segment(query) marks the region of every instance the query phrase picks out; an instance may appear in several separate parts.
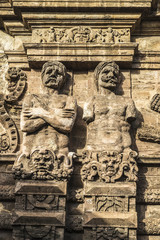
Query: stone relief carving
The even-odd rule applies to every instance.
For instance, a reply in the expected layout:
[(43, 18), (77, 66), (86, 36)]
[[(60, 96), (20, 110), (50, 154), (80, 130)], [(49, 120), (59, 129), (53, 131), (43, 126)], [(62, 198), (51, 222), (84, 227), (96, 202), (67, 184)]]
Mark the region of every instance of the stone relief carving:
[(79, 232), (83, 231), (83, 216), (81, 215), (69, 215), (68, 218), (67, 224), (67, 228), (66, 228), (68, 232)]
[(150, 106), (152, 110), (160, 113), (160, 94), (156, 94), (152, 97)]
[(57, 210), (58, 208), (59, 201), (58, 196), (52, 195), (41, 194), (37, 195), (33, 195), (29, 194), (28, 196), (27, 194), (27, 210), (39, 209), (52, 210)]
[(14, 190), (14, 185), (0, 185), (0, 199), (4, 200), (7, 199), (14, 200), (15, 199)]
[(5, 99), (8, 102), (13, 102), (18, 100), (21, 96), (25, 89), (26, 85), (27, 76), (26, 75), (22, 70), (18, 68), (12, 67), (13, 68), (9, 68), (7, 73), (6, 75), (6, 79), (8, 82), (8, 86), (7, 91), (8, 89), (8, 94), (6, 94)]
[(25, 226), (25, 237), (29, 237), (33, 239), (39, 239), (50, 240), (48, 239), (54, 240), (55, 238), (56, 231), (55, 227), (51, 226), (46, 226), (48, 225), (44, 226), (43, 225), (43, 229), (42, 226)]
[(138, 232), (142, 234), (147, 234), (151, 235), (149, 234), (154, 235), (152, 234), (159, 235), (160, 233), (160, 220), (159, 218), (151, 217), (149, 218), (143, 219), (143, 221), (140, 220), (138, 226)]
[(152, 126), (150, 126), (146, 124), (142, 124), (141, 128), (139, 128), (137, 132), (138, 134), (138, 138), (142, 141), (146, 141), (159, 143), (160, 141), (160, 130), (159, 130), (156, 128)]
[(81, 189), (70, 189), (68, 196), (67, 195), (68, 201), (74, 202), (78, 202), (81, 203), (82, 202), (83, 204), (84, 200), (84, 192), (83, 188), (79, 188)]
[(75, 154), (69, 151), (68, 147), (69, 141), (68, 133), (72, 130), (76, 117), (77, 105), (75, 100), (72, 96), (68, 96), (61, 94), (61, 90), (66, 80), (66, 68), (61, 62), (48, 62), (43, 65), (42, 72), (42, 81), (44, 88), (44, 94), (34, 95), (36, 94), (29, 95), (24, 99), (21, 117), (21, 129), (23, 132), (23, 144), (22, 153), (14, 164), (13, 170), (17, 178), (45, 179), (66, 180), (71, 174), (73, 169), (72, 164), (72, 160)]
[(109, 212), (125, 212), (126, 208), (125, 209), (125, 204), (127, 204), (126, 199), (123, 197), (118, 197), (102, 196), (98, 196), (97, 198), (96, 196), (96, 201), (95, 203), (96, 207), (96, 211)]
[(92, 228), (92, 233), (93, 237), (96, 237), (91, 239), (95, 239), (97, 240), (101, 239), (118, 240), (122, 239), (124, 240), (128, 240), (128, 234), (127, 229), (123, 228), (108, 227), (104, 227), (100, 228), (101, 227), (97, 228)]
[(114, 182), (118, 180), (135, 181), (137, 181), (138, 169), (136, 161), (137, 154), (134, 150), (129, 152), (119, 154), (116, 152), (105, 152), (93, 154), (91, 154), (83, 160), (83, 166), (81, 170), (81, 176), (83, 181), (93, 181), (97, 180), (103, 182)]
[(7, 95), (1, 94), (0, 97), (0, 131), (1, 129), (0, 138), (0, 152), (3, 153), (11, 153), (16, 151), (18, 143), (18, 134), (16, 126), (14, 122), (10, 116), (7, 110), (7, 104), (10, 103), (14, 103), (18, 100), (19, 100), (23, 93), (25, 89), (27, 77), (26, 75), (21, 69), (17, 68), (9, 68), (6, 75), (6, 79), (8, 83), (7, 91)]
[[(142, 123), (141, 127), (139, 128), (137, 132), (138, 134), (138, 138), (142, 141), (146, 141), (151, 142), (160, 143), (160, 129), (155, 128), (154, 126), (149, 125), (145, 123)], [(155, 94), (152, 98), (150, 104), (150, 106), (151, 110), (152, 110), (156, 112), (160, 113), (160, 94)]]
[(49, 42), (70, 43), (113, 43), (126, 42), (130, 42), (130, 30), (128, 29), (113, 29), (110, 27), (107, 29), (98, 29), (96, 30), (89, 27), (80, 26), (78, 27), (74, 27), (69, 29), (63, 28), (56, 28), (52, 27), (49, 29), (38, 29), (33, 31), (33, 39), (36, 43), (38, 38), (38, 42), (45, 43)]
[(88, 132), (86, 148), (89, 153), (83, 160), (83, 165), (81, 173), (82, 179), (92, 181), (96, 179), (107, 182), (113, 182), (119, 179), (123, 176), (129, 181), (136, 181), (138, 168), (135, 160), (137, 155), (135, 151), (131, 150), (131, 139), (130, 130), (132, 122), (136, 119), (136, 111), (134, 103), (132, 99), (117, 95), (115, 93), (116, 88), (120, 82), (120, 75), (119, 66), (113, 62), (100, 62), (95, 70), (95, 82), (98, 90), (98, 94), (90, 99), (84, 105), (83, 119), (88, 123)]
[(157, 190), (155, 187), (151, 188), (148, 188), (142, 185), (143, 186), (139, 186), (138, 190), (137, 199), (138, 202), (155, 203), (160, 203), (160, 191), (157, 187)]

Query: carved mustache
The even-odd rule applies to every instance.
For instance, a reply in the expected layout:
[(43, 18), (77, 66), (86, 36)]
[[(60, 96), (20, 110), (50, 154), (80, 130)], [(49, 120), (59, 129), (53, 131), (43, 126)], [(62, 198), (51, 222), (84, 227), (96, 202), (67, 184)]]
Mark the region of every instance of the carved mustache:
[(59, 82), (58, 79), (54, 78), (50, 78), (52, 77), (48, 78), (45, 82), (46, 84), (50, 82), (54, 83), (58, 83)]
[(114, 77), (112, 77), (102, 76), (101, 80), (104, 82), (110, 82), (117, 83), (117, 79)]

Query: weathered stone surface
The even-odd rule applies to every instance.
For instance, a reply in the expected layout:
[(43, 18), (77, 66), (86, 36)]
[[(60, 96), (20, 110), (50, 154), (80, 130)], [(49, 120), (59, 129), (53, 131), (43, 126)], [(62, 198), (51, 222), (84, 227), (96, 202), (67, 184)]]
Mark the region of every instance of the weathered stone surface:
[[(126, 0), (84, 1), (12, 0), (0, 0), (0, 7), (0, 180), (0, 240), (32, 240), (36, 239), (49, 240), (96, 240), (100, 239), (117, 240), (156, 240), (160, 239), (159, 220), (160, 186), (159, 171), (160, 155), (159, 151), (160, 133), (159, 95), (160, 91), (160, 56), (159, 52), (160, 32), (160, 4), (158, 0)], [(60, 88), (56, 89), (55, 84), (65, 80), (65, 84)], [(99, 83), (97, 88), (94, 78), (95, 73)], [(16, 181), (12, 172), (13, 164), (16, 175)], [(48, 65), (41, 74), (41, 70), (44, 64)], [(46, 80), (49, 74), (51, 79)], [(51, 65), (46, 62), (52, 61)]]

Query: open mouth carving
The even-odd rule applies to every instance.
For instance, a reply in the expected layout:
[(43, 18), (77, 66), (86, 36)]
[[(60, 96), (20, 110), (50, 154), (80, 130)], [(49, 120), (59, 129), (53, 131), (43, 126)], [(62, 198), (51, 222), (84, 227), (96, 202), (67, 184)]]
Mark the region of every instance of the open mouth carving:
[(51, 83), (56, 83), (56, 79), (54, 78), (48, 78), (46, 81), (46, 83), (53, 82)]

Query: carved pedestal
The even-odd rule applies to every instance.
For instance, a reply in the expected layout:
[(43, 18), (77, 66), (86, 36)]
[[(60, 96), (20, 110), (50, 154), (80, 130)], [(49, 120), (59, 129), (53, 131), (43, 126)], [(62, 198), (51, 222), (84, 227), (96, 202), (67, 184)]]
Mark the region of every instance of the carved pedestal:
[(13, 239), (18, 240), (44, 239), (45, 240), (63, 240), (64, 238), (65, 214), (66, 202), (67, 182), (63, 182), (61, 181), (57, 182), (49, 181), (35, 181), (30, 180), (26, 181), (19, 181), (16, 183), (15, 194), (16, 201), (15, 208), (15, 213), (13, 217)]
[(89, 182), (84, 182), (84, 195), (85, 199), (84, 206), (84, 239), (110, 239), (115, 240), (119, 239), (128, 240), (136, 240), (137, 219), (136, 206), (136, 182), (123, 182), (111, 183)]

